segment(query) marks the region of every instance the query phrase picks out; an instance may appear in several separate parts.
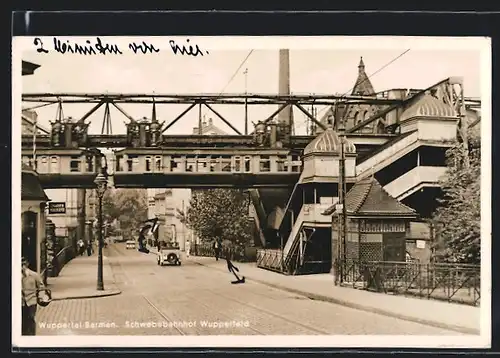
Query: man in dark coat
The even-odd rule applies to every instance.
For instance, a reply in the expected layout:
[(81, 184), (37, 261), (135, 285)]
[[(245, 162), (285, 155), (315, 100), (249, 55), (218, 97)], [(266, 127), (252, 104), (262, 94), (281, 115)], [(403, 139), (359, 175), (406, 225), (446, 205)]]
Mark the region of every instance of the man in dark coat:
[(215, 254), (216, 262), (219, 259), (222, 248), (222, 243), (219, 237), (214, 240), (213, 247)]

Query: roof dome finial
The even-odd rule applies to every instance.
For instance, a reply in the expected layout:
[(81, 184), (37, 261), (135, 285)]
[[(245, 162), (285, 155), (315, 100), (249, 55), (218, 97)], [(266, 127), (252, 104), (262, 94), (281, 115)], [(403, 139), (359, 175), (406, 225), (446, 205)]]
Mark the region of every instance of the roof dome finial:
[(361, 55), (360, 60), (358, 67), (359, 68), (361, 69), (365, 67), (363, 60), (363, 58)]

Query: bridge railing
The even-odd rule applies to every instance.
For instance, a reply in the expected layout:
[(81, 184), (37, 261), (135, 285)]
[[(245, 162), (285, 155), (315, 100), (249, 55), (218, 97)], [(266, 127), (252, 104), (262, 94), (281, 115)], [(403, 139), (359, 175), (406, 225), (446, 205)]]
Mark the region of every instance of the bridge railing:
[(423, 264), (416, 262), (395, 262), (381, 261), (365, 262), (349, 260), (343, 261), (336, 260), (335, 264), (337, 272), (341, 272), (341, 285), (383, 293), (413, 296), (430, 299), (435, 299), (471, 305), (480, 305), (480, 265), (474, 265), (437, 263), (429, 264)]

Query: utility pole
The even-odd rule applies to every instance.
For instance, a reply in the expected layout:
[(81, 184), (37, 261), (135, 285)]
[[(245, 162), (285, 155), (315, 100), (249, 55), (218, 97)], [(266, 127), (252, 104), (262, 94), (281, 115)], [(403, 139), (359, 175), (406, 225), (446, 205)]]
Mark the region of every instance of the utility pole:
[(37, 170), (36, 151), (36, 144), (37, 126), (37, 120), (36, 115), (34, 115), (33, 128), (33, 152), (32, 159), (33, 163), (32, 167), (35, 172)]
[(345, 138), (345, 129), (343, 121), (339, 121), (340, 147), (339, 170), (339, 184), (338, 188), (339, 196), (339, 210), (340, 208), (339, 217), (339, 242), (340, 272), (340, 283), (343, 283), (345, 272), (345, 267), (347, 256), (347, 212), (345, 203), (346, 187), (345, 158), (345, 152), (344, 148)]
[(198, 134), (201, 135), (203, 134), (202, 123), (202, 103), (200, 103), (199, 106), (199, 116), (198, 123), (199, 121), (198, 128)]
[(244, 72), (243, 72), (245, 76), (245, 127), (244, 132), (246, 136), (248, 133), (248, 109), (247, 86), (247, 82), (248, 68), (246, 68)]

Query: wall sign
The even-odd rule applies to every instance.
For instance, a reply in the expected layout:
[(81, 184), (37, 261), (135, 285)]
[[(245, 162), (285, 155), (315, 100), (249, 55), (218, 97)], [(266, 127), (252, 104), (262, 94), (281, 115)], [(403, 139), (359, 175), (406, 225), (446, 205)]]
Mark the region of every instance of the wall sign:
[(404, 221), (369, 221), (361, 220), (360, 227), (360, 232), (371, 233), (395, 232), (406, 232), (406, 226)]
[(48, 211), (49, 209), (49, 214), (65, 214), (66, 212), (66, 203), (64, 202), (49, 202)]

